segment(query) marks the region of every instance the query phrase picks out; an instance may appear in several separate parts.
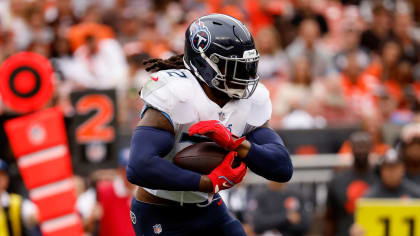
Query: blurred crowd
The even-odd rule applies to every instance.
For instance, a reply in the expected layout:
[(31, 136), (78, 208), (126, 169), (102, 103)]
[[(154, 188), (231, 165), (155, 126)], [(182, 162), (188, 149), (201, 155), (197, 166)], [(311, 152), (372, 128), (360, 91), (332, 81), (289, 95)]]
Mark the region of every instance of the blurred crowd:
[[(67, 117), (72, 117), (75, 112), (70, 100), (70, 93), (90, 89), (113, 89), (117, 91), (119, 128), (121, 133), (130, 134), (138, 121), (142, 104), (137, 94), (148, 76), (141, 61), (150, 58), (164, 58), (183, 53), (185, 29), (192, 20), (202, 15), (214, 12), (232, 15), (245, 23), (251, 31), (260, 54), (259, 74), (262, 82), (270, 91), (273, 104), (272, 127), (279, 129), (306, 129), (330, 127), (359, 126), (362, 131), (353, 135), (342, 146), (339, 152), (343, 158), (354, 160), (351, 169), (341, 170), (329, 185), (323, 235), (349, 235), (350, 229), (356, 236), (359, 229), (353, 224), (354, 202), (360, 196), (420, 197), (411, 185), (420, 183), (420, 1), (414, 0), (168, 0), (0, 0), (0, 63), (19, 51), (33, 51), (50, 59), (55, 71), (55, 96), (49, 106), (56, 105), (61, 107)], [(227, 194), (226, 198), (230, 208), (247, 227), (249, 235), (267, 232), (263, 235), (302, 235), (310, 229), (313, 207), (305, 194), (291, 185), (271, 183), (266, 186), (240, 186)], [(132, 188), (124, 178), (123, 168), (95, 173), (89, 179), (77, 178), (79, 199), (78, 206), (87, 232), (96, 235), (104, 225), (116, 225), (123, 229), (130, 220), (127, 214), (119, 220), (123, 223), (99, 224), (102, 220), (111, 222), (116, 219), (106, 217), (125, 214), (128, 208)], [(399, 142), (386, 142), (382, 130), (388, 125), (407, 127), (397, 134)], [(14, 113), (0, 101), (0, 115)], [(0, 182), (0, 196), (6, 188), (8, 179)], [(101, 230), (115, 236), (112, 230), (125, 230), (107, 228)], [(28, 213), (29, 225), (33, 224), (32, 214)], [(125, 167), (124, 157), (120, 157), (120, 166)], [(5, 170), (0, 164), (0, 180)], [(107, 201), (118, 202), (114, 208)], [(33, 212), (31, 205), (27, 203), (28, 212)]]
[[(186, 0), (108, 0), (104, 1), (92, 0), (1, 0), (0, 5), (0, 61), (19, 51), (33, 51), (50, 59), (54, 66), (56, 74), (56, 94), (54, 103), (60, 105), (69, 117), (74, 112), (68, 98), (71, 92), (89, 88), (118, 90), (119, 110), (119, 120), (122, 127), (129, 132), (139, 118), (137, 112), (141, 106), (137, 94), (147, 76), (143, 69), (142, 60), (152, 57), (164, 58), (183, 53), (185, 29), (192, 20), (199, 16), (213, 12), (227, 13), (243, 21), (252, 32), (261, 57), (258, 70), (263, 82), (271, 93), (273, 104), (273, 118), (270, 124), (276, 128), (318, 128), (359, 124), (367, 120), (373, 120), (379, 124), (390, 123), (400, 125), (417, 120), (415, 113), (419, 110), (420, 90), (420, 53), (419, 2), (415, 0), (315, 0), (202, 0), (198, 1)], [(2, 106), (0, 112), (7, 112), (7, 107)]]

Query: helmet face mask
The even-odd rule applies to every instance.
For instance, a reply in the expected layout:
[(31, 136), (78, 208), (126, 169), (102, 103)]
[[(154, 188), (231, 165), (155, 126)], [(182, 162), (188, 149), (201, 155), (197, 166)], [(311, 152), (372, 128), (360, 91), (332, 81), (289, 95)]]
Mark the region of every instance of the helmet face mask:
[(242, 99), (247, 98), (252, 95), (258, 83), (259, 79), (257, 72), (259, 57), (254, 49), (255, 53), (255, 56), (251, 58), (246, 58), (226, 57), (213, 53), (210, 57), (210, 61), (205, 59), (216, 72), (216, 76), (211, 81), (213, 86), (217, 89), (224, 92), (230, 96), (228, 97), (238, 98)]
[(231, 98), (245, 99), (250, 97), (256, 89), (259, 79), (257, 72), (259, 58), (259, 54), (255, 48), (254, 42), (249, 32), (243, 24), (234, 18), (229, 16), (218, 14), (215, 14), (202, 17), (192, 23), (186, 33), (186, 46), (184, 56), (184, 62), (185, 66), (210, 87), (226, 93)]

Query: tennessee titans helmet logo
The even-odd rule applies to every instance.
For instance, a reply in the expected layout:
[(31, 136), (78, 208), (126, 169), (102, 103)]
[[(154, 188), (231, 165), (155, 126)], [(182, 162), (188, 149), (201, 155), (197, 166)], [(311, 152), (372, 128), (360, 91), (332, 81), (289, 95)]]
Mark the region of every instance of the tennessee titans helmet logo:
[(203, 23), (198, 20), (199, 21), (194, 22), (190, 27), (190, 33), (191, 31), (190, 38), (191, 45), (193, 49), (193, 50), (199, 53), (200, 52), (199, 48), (200, 48), (204, 51), (203, 52), (207, 50), (210, 45), (211, 41), (211, 37), (210, 33), (208, 29)]

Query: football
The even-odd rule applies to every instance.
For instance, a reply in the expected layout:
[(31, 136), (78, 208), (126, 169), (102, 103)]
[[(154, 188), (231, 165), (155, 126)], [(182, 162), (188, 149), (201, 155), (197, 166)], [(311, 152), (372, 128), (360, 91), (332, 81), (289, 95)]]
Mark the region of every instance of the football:
[[(190, 170), (205, 175), (210, 174), (212, 170), (216, 168), (223, 160), (228, 153), (228, 151), (213, 142), (202, 142), (189, 146), (177, 153), (173, 160), (173, 163), (181, 168)], [(236, 157), (232, 165), (234, 167), (239, 165), (239, 162)]]

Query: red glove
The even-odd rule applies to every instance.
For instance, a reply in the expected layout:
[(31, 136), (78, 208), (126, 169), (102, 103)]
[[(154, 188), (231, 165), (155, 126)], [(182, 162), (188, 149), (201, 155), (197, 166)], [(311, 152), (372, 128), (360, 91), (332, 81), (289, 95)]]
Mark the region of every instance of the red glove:
[(237, 153), (231, 150), (226, 156), (222, 163), (213, 170), (208, 176), (211, 181), (213, 185), (213, 193), (217, 193), (221, 190), (228, 189), (241, 182), (246, 173), (247, 169), (245, 163), (241, 162), (239, 166), (235, 168), (232, 168), (232, 163)]
[(207, 136), (219, 145), (226, 149), (230, 150), (234, 150), (245, 140), (245, 136), (235, 140), (232, 135), (232, 134), (223, 124), (216, 120), (209, 120), (207, 121), (201, 121), (193, 125), (189, 129), (189, 135), (191, 136), (195, 134)]

